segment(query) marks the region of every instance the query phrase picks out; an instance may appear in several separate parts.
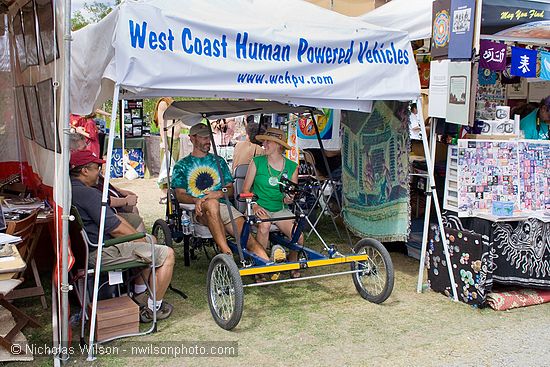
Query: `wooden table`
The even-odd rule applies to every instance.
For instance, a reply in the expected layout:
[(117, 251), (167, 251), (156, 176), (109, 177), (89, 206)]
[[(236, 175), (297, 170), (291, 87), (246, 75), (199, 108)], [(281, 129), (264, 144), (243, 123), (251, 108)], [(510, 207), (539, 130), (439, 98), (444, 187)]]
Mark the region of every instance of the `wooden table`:
[[(19, 288), (15, 289), (6, 296), (6, 299), (11, 300), (21, 298), (40, 297), (41, 302), (43, 309), (47, 309), (47, 304), (44, 291), (34, 257), (35, 252), (44, 227), (48, 226), (53, 222), (54, 218), (53, 214), (48, 214), (44, 216), (39, 215), (37, 218), (31, 244), (25, 256), (24, 262), (30, 265), (33, 274), (35, 285), (27, 288)], [(24, 269), (18, 272), (19, 273), (23, 271)]]

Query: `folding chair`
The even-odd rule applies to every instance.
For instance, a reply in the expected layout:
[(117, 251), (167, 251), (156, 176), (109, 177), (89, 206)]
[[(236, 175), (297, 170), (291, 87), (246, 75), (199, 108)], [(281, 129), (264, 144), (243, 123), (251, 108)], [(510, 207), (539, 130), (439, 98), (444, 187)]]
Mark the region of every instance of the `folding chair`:
[[(6, 233), (12, 235), (21, 237), (22, 241), (17, 246), (19, 252), (22, 258), (30, 267), (35, 285), (30, 287), (14, 289), (13, 291), (6, 295), (6, 299), (10, 300), (23, 298), (36, 297), (40, 297), (40, 299), (43, 309), (47, 309), (47, 304), (43, 287), (41, 283), (40, 277), (34, 257), (34, 251), (39, 239), (39, 235), (41, 231), (41, 227), (37, 227), (36, 224), (38, 214), (38, 210), (34, 210), (30, 215), (23, 219), (18, 221), (7, 221)], [(24, 271), (17, 274), (15, 278), (23, 279)]]
[[(87, 314), (86, 310), (90, 301), (87, 290), (88, 284), (88, 276), (94, 274), (95, 269), (89, 267), (89, 248), (99, 246), (92, 242), (85, 231), (81, 217), (76, 207), (71, 206), (71, 215), (75, 218), (70, 223), (70, 229), (72, 233), (79, 232), (84, 245), (82, 250), (84, 258), (82, 262), (85, 270), (77, 272), (77, 275), (73, 276), (72, 283), (81, 284), (83, 285), (75, 287), (82, 307), (81, 314), (81, 344), (85, 344), (85, 327), (87, 318)], [(146, 267), (150, 267), (153, 273), (156, 271), (153, 263), (148, 265), (138, 261), (128, 261), (128, 262), (101, 267), (100, 272), (121, 271), (128, 271), (132, 269), (142, 269)], [(115, 238), (105, 241), (104, 248), (118, 244), (146, 237), (144, 233), (137, 233), (135, 234)], [(153, 310), (154, 318), (151, 328), (146, 331), (137, 333), (126, 334), (106, 339), (97, 343), (103, 343), (117, 339), (133, 336), (145, 335), (156, 331), (156, 310)], [(156, 301), (156, 286), (153, 282), (152, 289), (148, 283), (148, 279), (143, 280), (154, 301)], [(98, 291), (109, 282), (107, 281), (99, 285)], [(127, 281), (129, 290), (129, 282), (135, 278), (129, 276)], [(151, 244), (151, 251), (154, 252), (154, 244)]]
[(317, 225), (324, 214), (329, 215), (339, 237), (341, 238), (341, 235), (335, 220), (341, 213), (333, 213), (330, 209), (329, 203), (333, 195), (337, 195), (336, 188), (340, 183), (330, 179), (330, 178), (320, 174), (317, 168), (314, 156), (311, 152), (303, 150), (302, 154), (307, 167), (314, 172), (314, 176), (310, 176), (316, 183), (317, 190), (314, 190), (315, 200), (310, 209), (312, 213), (317, 206), (321, 209), (320, 210), (312, 225), (313, 228), (309, 231), (306, 237), (309, 238), (314, 229)]

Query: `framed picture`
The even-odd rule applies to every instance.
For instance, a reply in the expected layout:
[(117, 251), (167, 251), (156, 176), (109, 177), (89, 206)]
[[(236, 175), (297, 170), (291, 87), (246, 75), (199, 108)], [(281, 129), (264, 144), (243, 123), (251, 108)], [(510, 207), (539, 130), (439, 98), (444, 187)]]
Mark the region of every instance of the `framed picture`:
[(138, 118), (139, 120), (142, 116), (141, 115), (141, 109), (131, 109), (131, 115), (132, 119)]
[(45, 138), (46, 148), (61, 154), (61, 149), (58, 126), (56, 126), (56, 120), (54, 112), (54, 99), (52, 79), (51, 78), (38, 83), (37, 86), (38, 98), (40, 114)]
[(132, 133), (133, 136), (142, 136), (142, 127), (140, 126), (133, 126)]
[(54, 36), (54, 21), (52, 0), (35, 0), (36, 7), (39, 27), (39, 32), (42, 51), (45, 64), (47, 64), (56, 59), (59, 58), (59, 53), (57, 40)]
[(35, 14), (33, 1), (32, 0), (28, 2), (21, 8), (22, 12), (22, 18), (24, 39), (25, 43), (26, 57), (26, 62), (27, 66), (34, 66), (39, 64), (38, 51), (38, 46), (36, 34), (36, 24), (35, 22), (36, 18)]
[(42, 147), (47, 148), (43, 129), (40, 114), (36, 89), (34, 86), (25, 86), (24, 88), (27, 107), (28, 112), (29, 116), (32, 126), (34, 136), (34, 140)]
[(139, 119), (137, 118), (133, 118), (132, 121), (132, 125), (135, 126), (140, 126), (140, 128), (143, 124), (143, 121), (140, 117)]
[(24, 136), (32, 141), (33, 139), (32, 129), (27, 110), (24, 91), (23, 86), (17, 86), (15, 89), (15, 95), (18, 109), (22, 128)]
[(21, 72), (27, 68), (26, 55), (25, 42), (22, 23), (20, 10), (18, 10), (12, 20), (14, 34), (16, 51), (16, 55), (19, 65)]

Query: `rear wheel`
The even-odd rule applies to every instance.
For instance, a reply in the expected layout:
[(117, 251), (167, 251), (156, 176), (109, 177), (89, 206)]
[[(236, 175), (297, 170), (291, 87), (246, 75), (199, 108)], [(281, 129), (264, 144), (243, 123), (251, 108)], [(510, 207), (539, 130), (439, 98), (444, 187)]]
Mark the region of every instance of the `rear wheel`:
[(226, 330), (231, 330), (239, 323), (243, 312), (244, 296), (242, 281), (239, 271), (232, 257), (226, 254), (219, 254), (214, 257), (210, 263), (207, 275), (207, 287), (208, 301), (211, 313), (216, 323), (222, 328)]
[(378, 241), (368, 238), (360, 240), (355, 246), (353, 251), (357, 254), (368, 254), (368, 259), (364, 261), (355, 262), (351, 264), (351, 270), (362, 270), (359, 272), (352, 274), (352, 279), (359, 294), (365, 299), (374, 303), (382, 303), (389, 297), (393, 289), (394, 281), (394, 273), (392, 260), (386, 248)]
[(163, 245), (163, 244), (170, 247), (173, 247), (173, 244), (171, 232), (169, 225), (162, 219), (157, 219), (154, 223), (152, 230), (152, 234), (157, 238), (157, 243)]

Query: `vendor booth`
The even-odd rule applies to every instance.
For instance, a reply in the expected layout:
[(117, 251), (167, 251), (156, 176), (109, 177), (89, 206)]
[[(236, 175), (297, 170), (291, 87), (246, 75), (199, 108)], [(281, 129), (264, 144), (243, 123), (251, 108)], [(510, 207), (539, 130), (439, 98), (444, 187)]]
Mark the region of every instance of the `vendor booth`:
[[(432, 119), (432, 150), (437, 145), (447, 149), (446, 171), (443, 203), (445, 231), (432, 227), (429, 236), (425, 230), (419, 274), (419, 291), (425, 265), (428, 269), (428, 282), (432, 289), (449, 295), (454, 292), (447, 275), (448, 269), (452, 266), (460, 301), (484, 307), (489, 293), (495, 283), (549, 289), (550, 274), (547, 260), (549, 252), (547, 226), (548, 199), (546, 162), (548, 155), (545, 122), (532, 130), (540, 133), (539, 139), (530, 131), (528, 115), (534, 110), (533, 118), (545, 103), (543, 99), (550, 95), (548, 52), (548, 16), (550, 9), (547, 2), (486, 0), (482, 2), (468, 1), (434, 1), (433, 6), (430, 78), (430, 102), (429, 115)], [(460, 126), (459, 133), (443, 140), (449, 123)], [(444, 261), (444, 243), (448, 244), (451, 260)]]
[[(412, 100), (419, 96), (419, 82), (407, 34), (388, 30), (336, 14), (299, 1), (274, 2), (264, 0), (227, 2), (221, 1), (198, 2), (194, 1), (129, 1), (121, 5), (100, 22), (75, 33), (72, 51), (71, 78), (71, 113), (86, 114), (107, 99), (177, 96), (228, 98), (261, 98), (302, 105), (364, 111), (371, 111), (373, 100)], [(111, 162), (114, 128), (110, 132), (107, 162)], [(94, 311), (92, 314), (90, 343), (94, 342)], [(107, 169), (104, 181), (109, 182), (110, 176)], [(113, 121), (117, 109), (112, 112)], [(98, 243), (103, 241), (101, 233)], [(108, 197), (104, 190), (103, 199)]]

